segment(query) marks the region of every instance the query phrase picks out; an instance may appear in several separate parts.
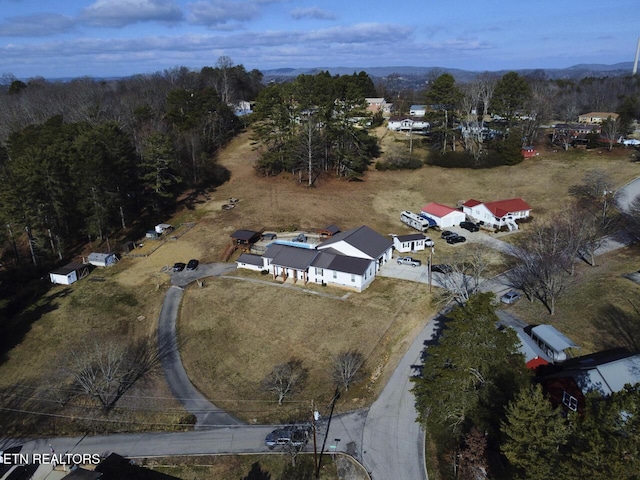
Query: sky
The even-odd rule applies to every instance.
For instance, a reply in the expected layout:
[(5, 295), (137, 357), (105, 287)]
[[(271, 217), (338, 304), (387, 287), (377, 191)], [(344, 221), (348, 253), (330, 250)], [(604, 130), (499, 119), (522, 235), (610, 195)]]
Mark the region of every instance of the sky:
[(452, 68), (481, 71), (535, 68), (563, 68), (585, 63), (613, 64), (633, 61), (640, 32), (638, 0), (534, 0), (432, 0), (407, 2), (369, 0), (0, 0), (0, 75), (11, 74), (18, 78), (114, 77), (153, 73), (182, 66), (195, 70), (215, 65), (221, 56), (229, 57), (234, 65), (243, 65), (247, 71), (254, 69), (350, 67), (356, 70), (370, 67), (403, 66)]

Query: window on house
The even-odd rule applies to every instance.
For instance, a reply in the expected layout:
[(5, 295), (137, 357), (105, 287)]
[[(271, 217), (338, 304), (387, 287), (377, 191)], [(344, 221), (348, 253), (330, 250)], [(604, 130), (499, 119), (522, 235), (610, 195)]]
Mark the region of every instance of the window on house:
[(565, 391), (563, 391), (563, 395), (562, 402), (566, 407), (573, 411), (577, 411), (578, 404), (578, 400), (574, 397)]
[(351, 281), (354, 282), (355, 282), (356, 278), (355, 274), (351, 274)]
[(315, 271), (316, 275), (323, 276), (323, 269), (319, 268), (315, 268)]
[(333, 279), (337, 279), (337, 271), (333, 271)]

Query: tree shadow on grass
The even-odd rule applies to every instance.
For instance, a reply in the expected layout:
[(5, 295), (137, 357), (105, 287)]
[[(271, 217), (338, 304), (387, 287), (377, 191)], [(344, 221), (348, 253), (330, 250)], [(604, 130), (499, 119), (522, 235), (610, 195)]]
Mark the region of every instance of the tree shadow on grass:
[(271, 480), (271, 475), (267, 470), (263, 470), (259, 462), (252, 463), (251, 469), (247, 475), (240, 480)]
[(634, 310), (633, 312), (626, 311), (612, 304), (608, 304), (600, 309), (593, 323), (600, 333), (596, 343), (600, 349), (606, 349), (618, 347), (623, 347), (632, 352), (636, 352), (640, 351), (640, 313), (632, 303)]
[(20, 302), (11, 306), (0, 313), (4, 318), (0, 323), (0, 366), (7, 360), (7, 355), (16, 345), (20, 344), (31, 329), (31, 326), (45, 314), (58, 309), (57, 300), (65, 297), (71, 293), (70, 287), (55, 287), (56, 291), (49, 293), (50, 285), (43, 284), (39, 286), (28, 299), (24, 299)]

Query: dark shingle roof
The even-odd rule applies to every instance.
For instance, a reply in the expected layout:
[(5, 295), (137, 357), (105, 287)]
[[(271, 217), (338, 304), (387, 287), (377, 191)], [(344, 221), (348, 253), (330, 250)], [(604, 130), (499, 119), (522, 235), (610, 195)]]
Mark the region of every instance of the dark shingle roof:
[(50, 273), (60, 275), (67, 275), (72, 272), (75, 271), (80, 270), (88, 266), (86, 264), (78, 263), (73, 263), (73, 262), (64, 266), (50, 272)]
[(246, 253), (242, 253), (238, 258), (237, 262), (240, 263), (244, 263), (257, 266), (263, 266), (263, 259), (264, 258), (259, 255), (252, 254)]
[(398, 235), (397, 238), (400, 242), (414, 241), (419, 240), (423, 240), (426, 238), (425, 235), (419, 233), (417, 234)]
[(306, 270), (312, 262), (319, 252), (315, 250), (304, 248), (282, 245), (283, 248), (273, 257), (272, 262), (273, 265), (296, 269), (297, 270)]
[(344, 241), (372, 258), (377, 258), (393, 245), (393, 241), (389, 238), (382, 235), (368, 227), (363, 225), (357, 228), (343, 232), (338, 233), (318, 246), (319, 249), (323, 249), (340, 241)]
[(329, 253), (322, 251), (313, 261), (310, 266), (354, 274), (363, 275), (371, 264), (371, 260)]
[(261, 233), (256, 231), (239, 229), (235, 231), (230, 237), (234, 239), (248, 242), (253, 241), (257, 241), (260, 237)]

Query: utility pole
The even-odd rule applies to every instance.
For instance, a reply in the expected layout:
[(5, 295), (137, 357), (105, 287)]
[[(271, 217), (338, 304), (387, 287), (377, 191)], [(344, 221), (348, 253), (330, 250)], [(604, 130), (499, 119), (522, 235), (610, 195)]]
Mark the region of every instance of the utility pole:
[(316, 480), (320, 479), (320, 472), (322, 464), (322, 460), (324, 451), (329, 433), (329, 429), (335, 405), (336, 402), (340, 396), (340, 392), (338, 386), (336, 388), (333, 399), (332, 398), (330, 413), (327, 425), (327, 428), (323, 442), (322, 448), (320, 454), (318, 464), (316, 468), (316, 474), (315, 476)]
[(312, 425), (313, 433), (313, 437), (314, 459), (314, 468), (316, 472), (318, 469), (318, 464), (317, 445), (316, 422), (319, 417), (319, 413), (315, 410), (314, 399), (311, 402)]
[(432, 259), (434, 251), (433, 245), (430, 249), (430, 251), (428, 263), (428, 273), (429, 293), (433, 292), (432, 291), (432, 270), (433, 262), (432, 264), (433, 259)]

